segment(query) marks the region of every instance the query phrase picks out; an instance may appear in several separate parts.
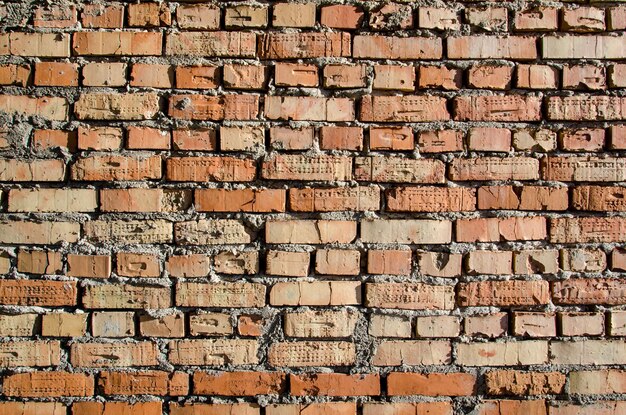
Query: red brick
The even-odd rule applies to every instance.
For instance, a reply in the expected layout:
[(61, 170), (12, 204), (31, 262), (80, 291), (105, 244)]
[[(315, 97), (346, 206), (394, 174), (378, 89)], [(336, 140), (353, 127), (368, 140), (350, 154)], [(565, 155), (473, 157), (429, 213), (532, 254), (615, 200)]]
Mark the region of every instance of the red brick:
[(339, 57), (350, 56), (351, 52), (350, 42), (351, 36), (347, 33), (340, 32), (336, 33), (325, 32), (323, 33), (268, 33), (261, 35), (259, 40), (258, 57), (262, 59), (293, 59), (308, 58)]
[(604, 68), (592, 65), (569, 65), (563, 67), (562, 84), (562, 89), (593, 90), (602, 90), (606, 89), (606, 73)]
[(164, 64), (144, 64), (136, 63), (132, 65), (130, 77), (130, 85), (137, 87), (168, 88), (172, 88), (174, 83), (174, 70), (170, 65)]
[(190, 120), (210, 120), (214, 121), (227, 120), (253, 120), (257, 118), (259, 109), (259, 96), (243, 94), (241, 95), (230, 94), (228, 95), (215, 96), (197, 95), (174, 95), (170, 96), (169, 101), (168, 114), (175, 119)]
[(581, 217), (577, 218), (559, 218), (551, 219), (550, 224), (550, 241), (553, 243), (571, 243), (626, 242), (626, 219), (615, 217), (606, 218), (586, 217)]
[(553, 300), (555, 304), (586, 304), (615, 305), (622, 304), (624, 300), (621, 291), (625, 285), (620, 279), (598, 278), (572, 278), (565, 281), (558, 281), (554, 283), (552, 290)]
[(597, 121), (604, 120), (622, 120), (626, 119), (626, 97), (612, 96), (591, 96), (578, 95), (569, 97), (551, 97), (547, 98), (547, 120)]
[(193, 181), (197, 182), (214, 181), (223, 181), (228, 182), (235, 181), (253, 181), (256, 175), (256, 170), (254, 160), (229, 157), (174, 157), (166, 159), (166, 176), (169, 181)]
[(76, 305), (77, 299), (77, 289), (76, 282), (66, 281), (32, 280), (13, 280), (5, 279), (0, 281), (0, 303), (7, 305), (38, 306), (42, 307), (71, 306)]
[(279, 372), (220, 372), (216, 374), (211, 374), (204, 372), (195, 372), (193, 376), (194, 394), (216, 396), (245, 396), (268, 395), (277, 395), (283, 393), (286, 389), (286, 374)]
[(273, 17), (272, 22), (274, 27), (298, 27), (302, 28), (315, 26), (316, 16), (316, 5), (310, 1), (310, 3), (294, 4), (287, 2), (282, 2), (280, 3), (276, 3), (273, 8)]
[(108, 278), (111, 273), (111, 257), (104, 255), (78, 255), (68, 254), (67, 256), (68, 268), (67, 275), (73, 277), (98, 278)]
[(362, 187), (313, 188), (305, 188), (301, 189), (291, 188), (289, 191), (289, 206), (290, 210), (298, 212), (309, 212), (318, 211), (322, 212), (331, 211), (375, 211), (379, 209), (380, 203), (380, 191), (378, 187)]
[(436, 121), (444, 121), (450, 119), (446, 106), (446, 102), (445, 98), (430, 96), (406, 96), (364, 96), (361, 100), (360, 115), (359, 120), (367, 122), (413, 122)]
[(96, 155), (78, 159), (72, 167), (71, 172), (71, 176), (73, 180), (101, 181), (159, 179), (161, 178), (161, 164), (162, 160), (160, 156), (138, 157), (119, 155)]
[(478, 189), (478, 208), (482, 210), (504, 209), (505, 210), (556, 210), (560, 211), (567, 210), (569, 205), (568, 192), (566, 187), (524, 186), (525, 187), (507, 186), (483, 186)]
[(54, 5), (46, 7), (39, 6), (34, 10), (33, 23), (33, 27), (58, 28), (70, 28), (75, 26), (77, 22), (77, 11), (76, 6), (72, 5), (66, 6), (60, 6)]
[[(194, 403), (181, 404), (172, 402), (169, 407), (171, 415), (260, 415), (260, 408), (258, 404), (254, 403), (218, 404)], [(157, 415), (155, 414), (144, 414), (147, 415)]]
[(578, 129), (576, 130), (561, 130), (559, 135), (561, 148), (566, 151), (579, 152), (595, 152), (600, 151), (603, 149), (605, 142), (605, 129)]
[(387, 208), (389, 211), (410, 212), (438, 212), (461, 211), (470, 211), (475, 210), (475, 193), (472, 189), (464, 188), (444, 188), (429, 186), (423, 186), (421, 187), (397, 187), (386, 191)]
[(82, 26), (85, 28), (122, 28), (124, 21), (124, 14), (125, 8), (123, 4), (111, 4), (107, 5), (95, 4), (85, 4), (82, 11), (81, 16)]
[(463, 134), (461, 131), (451, 130), (431, 130), (429, 131), (422, 131), (418, 132), (418, 146), (421, 153), (433, 153), (463, 151)]
[(321, 19), (320, 21), (322, 25), (338, 29), (355, 29), (359, 28), (363, 21), (364, 17), (363, 9), (359, 6), (338, 4), (336, 5), (329, 5), (321, 8)]
[(427, 374), (392, 372), (387, 375), (387, 395), (394, 396), (420, 395), (431, 396), (471, 396), (475, 391), (477, 383), (476, 376), (466, 373), (433, 373)]
[(133, 395), (184, 396), (188, 394), (189, 390), (189, 377), (186, 373), (180, 372), (176, 372), (170, 373), (162, 371), (146, 371), (130, 373), (128, 372), (121, 372), (103, 371), (99, 373), (97, 385), (104, 395)]
[(370, 149), (375, 150), (392, 150), (396, 151), (405, 150), (414, 150), (415, 144), (412, 128), (408, 127), (371, 127), (369, 131), (369, 141)]
[(226, 7), (225, 14), (225, 26), (228, 28), (263, 28), (268, 26), (268, 11), (269, 7), (262, 5), (240, 4)]
[(506, 128), (480, 127), (474, 127), (469, 130), (468, 135), (468, 146), (470, 150), (477, 151), (500, 152), (509, 152), (511, 148), (511, 131)]
[(148, 402), (126, 403), (128, 402), (92, 402), (86, 401), (80, 402), (78, 401), (73, 403), (72, 408), (72, 415), (160, 415), (162, 412), (162, 404), (160, 401)]
[(313, 141), (314, 131), (313, 127), (301, 127), (299, 128), (283, 127), (278, 126), (270, 128), (270, 143), (272, 147), (277, 150), (305, 150), (313, 147)]
[(306, 180), (332, 180), (339, 181), (350, 180), (352, 177), (352, 161), (351, 157), (339, 156), (321, 155), (312, 157), (298, 154), (291, 155), (275, 155), (273, 158), (264, 160), (262, 166), (262, 177), (271, 180), (297, 180), (301, 181)]
[(413, 66), (383, 65), (374, 65), (374, 74), (373, 89), (391, 90), (414, 91), (416, 78), (415, 69)]
[(541, 120), (541, 102), (540, 98), (529, 96), (509, 95), (507, 96), (468, 96), (456, 97), (454, 100), (454, 119), (460, 121), (537, 121)]
[(206, 151), (212, 151), (217, 149), (217, 137), (215, 129), (211, 128), (197, 128), (193, 129), (177, 129), (172, 132), (173, 144), (173, 148), (177, 150)]
[(129, 277), (156, 277), (160, 276), (160, 262), (157, 256), (152, 254), (135, 253), (127, 252), (119, 252), (116, 257), (117, 267), (116, 273), (119, 275)]
[(5, 65), (0, 65), (0, 85), (14, 85), (23, 87), (27, 85), (30, 75), (30, 65), (3, 64)]
[(564, 9), (563, 11), (561, 28), (566, 31), (583, 32), (601, 31), (605, 29), (605, 14), (604, 9), (592, 7), (580, 7), (573, 9)]
[(514, 21), (515, 30), (520, 31), (554, 31), (558, 29), (558, 19), (559, 9), (554, 7), (534, 7), (520, 11), (516, 11)]
[(472, 26), (488, 32), (498, 32), (507, 31), (508, 25), (508, 11), (506, 8), (498, 7), (478, 7), (474, 8), (467, 8), (465, 12), (467, 22)]
[(335, 396), (339, 397), (350, 396), (377, 396), (381, 394), (380, 379), (379, 374), (356, 374), (352, 375), (336, 373), (311, 373), (313, 374), (290, 375), (290, 394), (294, 396)]
[(63, 403), (57, 402), (34, 402), (30, 401), (28, 402), (0, 402), (0, 415), (66, 415), (67, 411), (67, 407)]
[(373, 30), (389, 30), (408, 29), (413, 26), (413, 9), (408, 5), (403, 5), (396, 3), (387, 3), (377, 7), (370, 11), (369, 22), (369, 27)]
[(69, 34), (55, 33), (32, 33), (13, 32), (0, 35), (0, 55), (6, 55), (25, 56), (57, 58), (70, 56), (70, 38)]
[(204, 277), (208, 275), (210, 267), (210, 260), (209, 256), (201, 254), (192, 254), (188, 255), (178, 255), (169, 257), (165, 266), (166, 271), (173, 277)]
[(156, 128), (135, 126), (127, 126), (127, 149), (154, 150), (169, 150), (171, 146), (170, 143), (170, 131)]
[(418, 82), (420, 88), (439, 88), (447, 90), (458, 90), (462, 85), (462, 71), (459, 69), (436, 65), (431, 66), (420, 66), (418, 73), (419, 73)]
[(564, 374), (557, 372), (530, 372), (511, 370), (493, 370), (486, 373), (485, 380), (489, 395), (516, 395), (520, 396), (537, 395), (545, 395), (562, 394), (565, 386), (566, 378)]
[(260, 90), (265, 88), (268, 76), (268, 70), (266, 66), (256, 65), (241, 65), (231, 64), (223, 66), (223, 77), (224, 87), (228, 89)]
[(185, 29), (202, 29), (215, 30), (220, 28), (220, 10), (219, 8), (209, 4), (195, 4), (191, 5), (181, 4), (176, 9), (176, 19), (179, 27)]
[(492, 65), (478, 65), (470, 68), (468, 72), (468, 81), (470, 87), (488, 89), (492, 89), (501, 90), (510, 89), (513, 72), (513, 67), (501, 65), (500, 66)]
[(67, 87), (74, 86), (78, 86), (78, 65), (76, 64), (60, 62), (39, 62), (35, 64), (35, 72), (34, 83), (38, 86), (63, 86)]
[(118, 150), (122, 147), (123, 133), (121, 128), (111, 127), (79, 127), (77, 132), (78, 134), (78, 149), (83, 150), (94, 150), (107, 151)]
[(558, 69), (552, 67), (547, 65), (539, 65), (531, 64), (527, 65), (521, 64), (517, 66), (516, 77), (517, 88), (538, 89), (556, 89), (558, 84)]
[(78, 373), (58, 372), (40, 372), (20, 373), (7, 376), (3, 378), (3, 394), (7, 396), (22, 397), (47, 397), (90, 396), (94, 394), (94, 379), (92, 375)]
[(461, 26), (459, 17), (454, 9), (435, 7), (419, 7), (419, 27), (422, 28), (440, 30), (459, 30)]
[(355, 117), (355, 112), (353, 99), (349, 98), (332, 98), (318, 97), (296, 96), (266, 96), (264, 110), (267, 119), (274, 120), (315, 121), (354, 121)]
[(525, 281), (518, 280), (514, 281), (488, 281), (463, 283), (459, 286), (459, 290), (457, 295), (459, 305), (463, 307), (474, 306), (500, 306), (504, 307), (524, 305), (543, 305), (548, 304), (550, 300), (549, 285), (547, 281)]
[(277, 86), (308, 87), (314, 87), (318, 86), (319, 80), (318, 68), (314, 65), (285, 63), (276, 63), (274, 70), (275, 70), (275, 83)]
[(265, 321), (262, 316), (250, 315), (242, 315), (238, 317), (237, 332), (242, 336), (249, 336), (258, 337), (262, 335), (264, 330)]
[(216, 88), (218, 85), (218, 69), (214, 66), (177, 66), (175, 70), (176, 86), (177, 88), (186, 89), (205, 89)]
[(100, 209), (104, 212), (173, 212), (185, 210), (191, 205), (191, 191), (182, 189), (157, 189), (131, 188), (129, 189), (101, 189), (100, 194)]
[(479, 405), (477, 415), (547, 415), (546, 404), (545, 400), (526, 400), (522, 401), (518, 400), (486, 400)]
[(371, 36), (357, 35), (354, 38), (353, 58), (368, 59), (418, 60), (433, 60), (442, 58), (442, 42), (440, 38), (426, 37), (399, 37), (375, 35)]
[(349, 88), (362, 88), (366, 87), (367, 81), (367, 69), (365, 65), (335, 65), (331, 64), (325, 66), (323, 71), (324, 87), (336, 89)]
[(368, 250), (367, 268), (367, 272), (371, 274), (409, 275), (411, 272), (411, 260), (412, 254), (410, 250)]
[(362, 150), (363, 146), (363, 129), (360, 127), (325, 126), (324, 126), (320, 128), (320, 148), (326, 150)]
[(285, 212), (286, 191), (281, 189), (234, 189), (230, 190), (222, 189), (199, 189), (195, 191), (195, 206), (197, 211), (202, 212), (206, 211), (211, 212)]
[(150, 27), (169, 26), (171, 23), (171, 16), (168, 3), (149, 3), (133, 4), (129, 4), (127, 8), (128, 18), (128, 26)]
[(457, 158), (452, 161), (449, 170), (449, 175), (450, 179), (460, 181), (495, 180), (537, 180), (539, 177), (539, 161), (533, 158), (529, 157), (497, 158), (499, 157), (479, 157), (477, 158)]
[(453, 414), (452, 402), (424, 402), (414, 403), (397, 402), (393, 403), (363, 403), (363, 415), (404, 415), (427, 414), (449, 415)]

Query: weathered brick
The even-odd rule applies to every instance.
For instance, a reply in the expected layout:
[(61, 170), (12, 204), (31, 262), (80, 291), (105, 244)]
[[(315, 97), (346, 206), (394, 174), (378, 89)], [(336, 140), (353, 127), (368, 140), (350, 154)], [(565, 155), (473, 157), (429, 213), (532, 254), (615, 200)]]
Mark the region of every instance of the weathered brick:
[(481, 282), (476, 282), (462, 283), (459, 287), (457, 302), (463, 307), (472, 306), (504, 306), (502, 307), (525, 305), (544, 305), (549, 303), (550, 298), (549, 285), (547, 281), (485, 281)]
[(53, 121), (67, 121), (69, 105), (65, 98), (44, 96), (40, 97), (33, 97), (22, 95), (0, 95), (0, 112), (12, 115), (20, 115), (30, 117), (39, 117)]
[(126, 63), (114, 62), (91, 62), (84, 65), (82, 69), (82, 82), (84, 86), (111, 86), (109, 87), (124, 86), (126, 83), (126, 74), (128, 65)]
[(3, 379), (3, 394), (7, 396), (24, 397), (43, 397), (90, 396), (94, 394), (94, 379), (92, 375), (79, 373), (57, 372), (32, 372), (28, 373), (19, 373), (8, 376)]
[(350, 56), (351, 52), (351, 38), (350, 34), (342, 32), (326, 32), (322, 33), (267, 33), (260, 36), (258, 46), (258, 57), (262, 59), (293, 59), (308, 58), (339, 57)]
[(233, 307), (237, 308), (248, 307), (263, 307), (265, 303), (265, 296), (266, 288), (263, 284), (253, 283), (206, 283), (178, 282), (176, 288), (176, 305), (188, 307)]
[(68, 266), (67, 275), (73, 277), (100, 278), (108, 278), (111, 273), (111, 257), (107, 255), (81, 255), (67, 254), (67, 260)]
[(352, 375), (336, 373), (311, 373), (313, 374), (294, 375), (290, 374), (290, 391), (291, 395), (300, 396), (377, 396), (381, 393), (380, 378), (379, 374), (358, 374)]
[(277, 251), (271, 250), (267, 252), (266, 263), (266, 273), (270, 275), (281, 276), (306, 277), (309, 273), (310, 256), (308, 252), (299, 252)]
[(48, 313), (41, 316), (41, 335), (47, 337), (81, 337), (85, 335), (87, 331), (87, 313), (78, 314), (66, 313)]
[(40, 306), (40, 307), (71, 306), (76, 305), (77, 301), (77, 289), (76, 282), (66, 281), (32, 280), (16, 280), (2, 279), (0, 282), (0, 303), (7, 305)]
[(168, 359), (171, 364), (176, 365), (192, 365), (215, 366), (222, 366), (226, 364), (235, 365), (249, 365), (258, 363), (257, 350), (258, 346), (256, 340), (231, 339), (204, 339), (190, 340), (187, 339), (183, 340), (174, 340), (169, 343), (169, 350)]
[(486, 400), (478, 406), (478, 415), (485, 415), (526, 414), (541, 415), (546, 415), (546, 402), (542, 400)]
[(444, 121), (451, 119), (446, 106), (446, 99), (441, 97), (429, 96), (413, 96), (409, 95), (399, 96), (376, 96), (366, 95), (361, 98), (359, 121), (368, 122), (411, 122)]
[(259, 96), (250, 94), (231, 94), (216, 96), (185, 94), (187, 95), (170, 95), (169, 100), (168, 113), (170, 117), (177, 119), (188, 120), (209, 120), (213, 121), (228, 120), (254, 120), (258, 117), (259, 101)]
[(453, 413), (452, 402), (428, 402), (408, 403), (404, 402), (384, 403), (372, 403), (368, 402), (363, 404), (363, 415), (392, 415), (405, 414), (407, 415), (425, 413), (435, 413), (443, 415), (452, 415)]
[(622, 242), (626, 240), (626, 219), (614, 217), (608, 218), (582, 217), (580, 218), (555, 218), (550, 221), (550, 241), (554, 243), (582, 243), (605, 242)]
[(532, 96), (508, 95), (506, 96), (463, 96), (454, 98), (454, 119), (460, 121), (537, 121), (541, 120), (541, 99)]
[(408, 37), (404, 38), (392, 36), (384, 36), (378, 35), (372, 36), (356, 35), (354, 38), (354, 44), (353, 57), (357, 58), (374, 59), (411, 60), (417, 59), (424, 60), (432, 60), (442, 58), (442, 42), (440, 38), (418, 37)]
[(139, 332), (142, 336), (151, 337), (163, 337), (167, 338), (180, 337), (185, 337), (185, 322), (183, 313), (174, 313), (159, 317), (152, 317), (146, 314), (141, 314), (139, 317)]
[(309, 212), (318, 211), (322, 212), (333, 211), (375, 211), (379, 209), (380, 203), (380, 191), (378, 187), (370, 186), (359, 186), (357, 187), (317, 188), (305, 188), (301, 189), (293, 188), (289, 189), (289, 206), (290, 210), (298, 212)]
[(0, 66), (0, 85), (14, 85), (23, 87), (27, 85), (30, 76), (31, 70), (29, 65), (4, 64)]
[(383, 30), (408, 29), (413, 26), (413, 11), (410, 5), (403, 5), (396, 3), (387, 3), (379, 6), (370, 11), (369, 22), (369, 27), (373, 30)]
[(494, 338), (502, 336), (506, 334), (508, 330), (508, 314), (501, 312), (492, 314), (480, 315), (466, 316), (464, 320), (464, 330), (466, 335), (474, 337), (481, 337)]
[(286, 389), (286, 374), (279, 372), (220, 372), (216, 374), (203, 372), (195, 372), (193, 376), (194, 394), (216, 396), (245, 396), (268, 395), (277, 395), (283, 393)]
[(9, 220), (0, 221), (0, 243), (7, 244), (31, 244), (44, 245), (57, 244), (64, 241), (69, 243), (73, 243), (79, 240), (81, 227), (79, 223), (67, 222), (50, 222), (13, 220)]
[(454, 287), (445, 285), (433, 285), (422, 283), (368, 283), (366, 286), (366, 296), (365, 303), (366, 307), (391, 308), (417, 310), (433, 309), (438, 310), (449, 310), (454, 308)]
[(349, 337), (353, 335), (360, 314), (349, 311), (306, 311), (298, 313), (286, 313), (284, 317), (284, 329), (285, 335), (292, 337), (319, 338), (332, 338)]
[(321, 8), (321, 17), (320, 21), (322, 25), (338, 29), (356, 29), (361, 25), (364, 19), (364, 14), (363, 10), (360, 6), (337, 4), (335, 5), (328, 5)]
[(86, 93), (81, 95), (74, 105), (74, 110), (77, 117), (82, 120), (141, 120), (152, 119), (159, 111), (159, 99), (156, 94), (148, 93), (113, 94), (91, 93)]
[(197, 221), (180, 222), (175, 224), (174, 231), (174, 238), (177, 244), (182, 245), (215, 245), (245, 243), (250, 243), (254, 238), (254, 233), (247, 228), (241, 221), (228, 219), (214, 219), (204, 220), (202, 219)]
[(0, 367), (5, 368), (28, 366), (33, 367), (39, 367), (58, 366), (60, 363), (60, 356), (61, 350), (59, 341), (25, 340), (15, 340), (10, 342), (0, 343)]
[(299, 4), (286, 2), (274, 4), (272, 24), (275, 27), (298, 27), (303, 28), (315, 26), (316, 18), (316, 4), (311, 2)]
[(355, 167), (354, 177), (358, 181), (390, 182), (395, 183), (423, 183), (432, 184), (445, 182), (445, 166), (440, 160), (430, 159), (416, 159), (397, 157), (370, 156), (372, 157), (355, 157), (354, 161)]
[(94, 220), (85, 223), (83, 229), (85, 238), (92, 241), (134, 244), (141, 243), (145, 244), (150, 243), (167, 243), (172, 241), (173, 228), (171, 222), (160, 220), (114, 220), (108, 221)]
[(265, 99), (265, 116), (271, 120), (317, 121), (353, 121), (355, 118), (353, 98), (337, 98), (294, 96), (267, 96)]
[(512, 370), (494, 370), (486, 373), (485, 378), (487, 389), (489, 395), (516, 395), (520, 396), (537, 395), (559, 394), (563, 393), (566, 380), (566, 376), (558, 372), (528, 372)]
[(157, 357), (158, 351), (156, 343), (145, 341), (133, 343), (75, 343), (70, 346), (70, 361), (72, 365), (76, 367), (95, 368), (102, 367), (106, 368), (115, 367), (146, 366), (154, 366), (158, 364)]
[(123, 372), (104, 371), (99, 373), (97, 385), (105, 395), (156, 395), (185, 396), (189, 390), (189, 378), (187, 374), (182, 372), (176, 372), (170, 373), (163, 371), (145, 371), (133, 373)]
[(53, 58), (70, 57), (70, 35), (63, 33), (34, 33), (12, 32), (0, 35), (0, 55), (44, 57)]
[(36, 327), (38, 315), (33, 313), (29, 313), (25, 314), (0, 314), (0, 336), (17, 336), (21, 337), (26, 336), (32, 336), (36, 334)]
[(268, 351), (268, 362), (271, 366), (278, 367), (321, 366), (349, 366), (355, 363), (356, 357), (355, 345), (353, 343), (337, 341), (304, 341), (300, 342), (279, 342), (271, 344)]
[(286, 191), (281, 189), (235, 189), (231, 190), (223, 189), (199, 189), (195, 191), (195, 207), (198, 212), (234, 212), (238, 211), (245, 212), (281, 212), (285, 211), (286, 196)]
[(124, 14), (125, 8), (123, 4), (85, 4), (81, 14), (81, 20), (83, 28), (119, 28), (123, 27), (124, 19)]
[(107, 284), (105, 285), (96, 285), (86, 286), (82, 299), (83, 304), (85, 308), (90, 309), (153, 309), (166, 308), (171, 306), (170, 289), (166, 287), (148, 286), (136, 286), (128, 284)]
[(321, 244), (337, 242), (342, 243), (351, 243), (356, 237), (356, 222), (352, 221), (316, 220), (270, 220), (266, 221), (265, 236), (266, 243), (279, 244), (283, 243), (300, 244)]
[(268, 23), (268, 7), (261, 5), (238, 4), (231, 6), (226, 8), (224, 18), (226, 28), (266, 27)]
[(107, 402), (75, 401), (72, 406), (72, 415), (157, 415), (162, 413), (162, 403), (159, 401), (130, 403), (126, 402)]
[[(205, 413), (219, 415), (260, 415), (261, 411), (260, 406), (257, 404), (246, 403), (226, 404), (223, 403), (219, 404), (193, 403), (182, 404), (171, 402), (170, 407), (170, 415), (195, 415)], [(154, 414), (145, 414), (148, 415), (157, 415), (156, 413)]]
[(391, 396), (424, 395), (427, 396), (469, 396), (473, 394), (475, 390), (477, 381), (476, 376), (466, 373), (431, 373), (426, 375), (414, 373), (390, 372), (387, 377), (387, 393)]
[(386, 191), (386, 197), (387, 209), (390, 211), (407, 212), (438, 212), (461, 211), (470, 211), (475, 210), (476, 198), (474, 189), (465, 188), (451, 188), (425, 187), (399, 187)]
[(34, 401), (20, 402), (15, 401), (9, 402), (0, 402), (0, 415), (65, 415), (67, 412), (67, 406), (59, 402), (32, 402)]
[(244, 159), (223, 156), (217, 157), (205, 156), (207, 157), (171, 157), (166, 160), (166, 176), (168, 180), (175, 181), (193, 181), (197, 182), (212, 181), (226, 181), (224, 182), (253, 181), (256, 175), (255, 162), (251, 159)]
[(177, 7), (176, 12), (176, 19), (179, 27), (186, 29), (214, 30), (220, 28), (220, 9), (212, 5), (206, 4), (198, 4), (188, 5), (184, 4)]
[(366, 220), (361, 222), (361, 241), (367, 243), (402, 243), (425, 244), (443, 244), (451, 242), (452, 222), (444, 220), (382, 220)]
[(438, 316), (427, 316), (417, 317), (416, 322), (416, 330), (415, 330), (417, 337), (429, 337), (433, 338), (452, 337), (456, 337), (460, 335), (460, 318), (453, 316), (442, 315)]

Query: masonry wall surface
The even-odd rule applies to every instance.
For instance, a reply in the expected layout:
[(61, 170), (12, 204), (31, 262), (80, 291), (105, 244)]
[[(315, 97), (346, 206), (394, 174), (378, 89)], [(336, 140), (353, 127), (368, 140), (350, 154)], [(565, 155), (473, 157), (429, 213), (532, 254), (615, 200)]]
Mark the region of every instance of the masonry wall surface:
[(626, 122), (626, 2), (550, 1), (246, 2), (241, 1), (121, 2), (51, 1), (0, 2), (0, 415), (620, 415), (626, 413)]

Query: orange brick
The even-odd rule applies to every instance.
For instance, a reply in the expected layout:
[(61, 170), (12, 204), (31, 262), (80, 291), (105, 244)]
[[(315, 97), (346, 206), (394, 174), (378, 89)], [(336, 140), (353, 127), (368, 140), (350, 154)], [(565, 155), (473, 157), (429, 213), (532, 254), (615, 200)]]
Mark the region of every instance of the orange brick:
[(418, 146), (421, 152), (426, 153), (434, 153), (447, 152), (462, 151), (464, 147), (463, 144), (463, 134), (461, 131), (451, 130), (433, 130), (429, 131), (420, 131), (418, 134)]
[(205, 211), (214, 212), (235, 212), (239, 211), (244, 212), (285, 212), (286, 191), (281, 189), (235, 189), (231, 190), (221, 189), (199, 189), (195, 191), (196, 210), (201, 212)]
[(82, 11), (81, 16), (82, 26), (85, 28), (122, 28), (124, 21), (124, 14), (125, 8), (123, 4), (117, 4), (112, 4), (105, 5), (97, 4), (85, 4)]
[(7, 396), (22, 397), (65, 397), (70, 396), (74, 397), (91, 396), (94, 394), (94, 379), (92, 375), (79, 373), (58, 372), (40, 372), (20, 373), (7, 376), (3, 380), (3, 394)]
[(35, 64), (35, 72), (34, 83), (38, 86), (78, 86), (78, 64), (59, 62), (39, 62)]
[(251, 336), (258, 337), (262, 335), (263, 333), (265, 321), (261, 316), (249, 315), (243, 315), (238, 318), (237, 330), (240, 336)]
[(320, 148), (326, 150), (362, 150), (363, 146), (363, 129), (360, 127), (325, 126), (324, 126), (320, 128)]
[(436, 65), (438, 66), (420, 66), (419, 71), (418, 84), (420, 88), (439, 88), (447, 90), (456, 90), (462, 87), (462, 71), (459, 69), (442, 66)]
[(126, 145), (128, 149), (137, 150), (169, 150), (171, 146), (170, 143), (170, 132), (166, 130), (162, 130), (157, 128), (134, 126), (127, 126), (127, 140)]
[(119, 155), (95, 155), (78, 159), (72, 167), (71, 172), (72, 180), (102, 181), (129, 180), (161, 179), (161, 166), (162, 160), (160, 156), (138, 157)]
[(127, 8), (128, 16), (128, 25), (131, 26), (150, 27), (167, 26), (171, 25), (171, 16), (168, 3), (142, 3), (140, 4), (129, 4)]
[(77, 22), (77, 11), (76, 6), (72, 5), (64, 6), (53, 5), (46, 7), (39, 6), (34, 10), (33, 23), (33, 27), (56, 28), (70, 28), (75, 26)]
[(142, 64), (136, 63), (132, 65), (130, 77), (130, 85), (138, 87), (167, 88), (172, 88), (174, 83), (174, 70), (172, 66), (165, 64)]
[(4, 279), (6, 280), (0, 280), (0, 303), (8, 305), (40, 306), (43, 307), (48, 306), (52, 307), (59, 306), (72, 306), (76, 304), (77, 300), (77, 291), (76, 282), (67, 282), (43, 280), (21, 281)]
[(310, 373), (312, 374), (290, 375), (290, 394), (296, 396), (336, 396), (340, 397), (349, 396), (377, 396), (381, 393), (380, 378), (379, 374), (356, 374), (352, 375), (336, 373)]
[(413, 11), (410, 5), (403, 5), (395, 3), (387, 3), (379, 6), (370, 11), (369, 26), (372, 30), (387, 30), (408, 29), (413, 26)]
[(93, 56), (113, 56), (122, 55), (145, 56), (160, 56), (162, 51), (162, 34), (155, 32), (141, 32), (121, 31), (111, 32), (98, 31), (94, 32), (76, 32), (73, 36), (73, 50), (76, 55)]
[(221, 396), (244, 396), (267, 395), (277, 395), (283, 393), (286, 389), (286, 374), (279, 372), (222, 372), (215, 374), (211, 374), (204, 372), (195, 372), (193, 376), (194, 394), (202, 395)]
[(258, 65), (246, 65), (228, 64), (223, 67), (223, 77), (224, 87), (228, 89), (260, 90), (264, 89), (267, 83), (268, 75), (268, 69), (266, 66)]
[(176, 77), (176, 87), (183, 89), (203, 89), (216, 88), (218, 84), (217, 67), (213, 66), (190, 66), (186, 67), (182, 66), (177, 66), (175, 70)]
[(364, 20), (364, 13), (362, 7), (351, 5), (339, 5), (329, 5), (321, 8), (321, 24), (332, 28), (341, 29), (358, 29)]
[(195, 181), (199, 182), (210, 181), (215, 181), (234, 182), (241, 181), (245, 182), (254, 180), (256, 173), (256, 168), (254, 160), (250, 159), (242, 159), (231, 157), (218, 156), (220, 157), (173, 157), (166, 160), (167, 179), (171, 181)]
[(3, 64), (5, 65), (0, 65), (0, 85), (14, 85), (23, 87), (27, 85), (30, 75), (30, 65)]
[(108, 278), (111, 273), (111, 257), (104, 255), (78, 255), (68, 254), (67, 258), (68, 264), (68, 268), (67, 275), (74, 277), (99, 278)]
[(360, 252), (356, 250), (321, 249), (316, 251), (316, 256), (315, 269), (318, 274), (343, 275), (360, 275)]
[(420, 395), (433, 396), (471, 396), (475, 391), (477, 384), (476, 376), (466, 373), (432, 373), (424, 375), (415, 373), (390, 372), (387, 377), (387, 393), (391, 396)]
[(204, 277), (208, 275), (210, 267), (210, 260), (209, 256), (200, 254), (192, 254), (188, 255), (178, 255), (169, 257), (165, 266), (166, 271), (173, 277)]
[(147, 371), (131, 373), (125, 372), (118, 372), (104, 371), (99, 373), (97, 385), (100, 390), (106, 395), (130, 395), (185, 396), (189, 391), (189, 376), (185, 373), (181, 372)]
[(457, 242), (472, 242), (503, 241), (526, 240), (543, 240), (547, 238), (547, 229), (546, 218), (542, 217), (512, 217), (508, 218), (488, 218), (466, 219), (460, 219), (456, 221)]
[(225, 120), (253, 120), (257, 118), (259, 109), (259, 95), (237, 94), (230, 94), (219, 96), (191, 95), (174, 95), (170, 96), (169, 101), (168, 114), (173, 118), (185, 120), (210, 120), (214, 121)]
[(162, 337), (166, 338), (185, 337), (185, 321), (183, 313), (174, 313), (159, 317), (155, 317), (145, 314), (141, 314), (139, 317), (139, 332), (142, 336), (151, 337)]
[(369, 250), (368, 252), (367, 267), (368, 273), (375, 274), (408, 275), (411, 273), (411, 251), (407, 250)]
[(72, 415), (158, 415), (162, 414), (162, 404), (160, 401), (148, 402), (126, 403), (128, 402), (92, 402), (86, 401), (80, 402), (78, 401), (73, 403), (72, 408)]
[(217, 137), (215, 129), (211, 128), (197, 128), (195, 129), (177, 129), (173, 131), (173, 147), (177, 150), (184, 150), (211, 151), (217, 149)]
[(28, 402), (0, 402), (0, 415), (65, 415), (67, 412), (67, 408), (64, 404), (57, 402), (34, 402), (30, 401)]
[(176, 16), (179, 27), (185, 29), (196, 29), (215, 30), (220, 28), (220, 9), (212, 5), (204, 4), (195, 4), (191, 5), (181, 4), (176, 8)]
[(367, 83), (366, 65), (339, 65), (329, 64), (324, 67), (323, 75), (324, 79), (324, 86), (327, 88), (341, 89), (342, 88), (365, 88)]
[(107, 151), (118, 150), (121, 148), (123, 139), (123, 132), (121, 128), (111, 127), (84, 127), (80, 126), (77, 131), (78, 135), (78, 149), (83, 150), (96, 150)]
[(117, 267), (116, 269), (116, 273), (121, 276), (132, 277), (160, 277), (160, 263), (157, 255), (151, 254), (124, 252), (118, 252), (116, 258)]
[(314, 65), (283, 63), (277, 63), (275, 66), (275, 84), (278, 86), (305, 87), (314, 87), (318, 86), (319, 80), (318, 68)]

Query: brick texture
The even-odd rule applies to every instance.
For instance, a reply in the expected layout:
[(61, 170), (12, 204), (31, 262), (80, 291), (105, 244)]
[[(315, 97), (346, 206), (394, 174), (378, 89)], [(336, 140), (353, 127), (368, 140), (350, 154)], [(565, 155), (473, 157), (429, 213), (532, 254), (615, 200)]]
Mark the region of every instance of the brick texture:
[(626, 411), (626, 0), (498, 1), (359, 0), (237, 1), (193, 0), (98, 1), (84, 0), (13, 0), (0, 2), (0, 400), (0, 415), (623, 415)]

